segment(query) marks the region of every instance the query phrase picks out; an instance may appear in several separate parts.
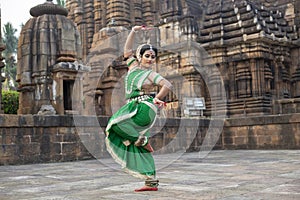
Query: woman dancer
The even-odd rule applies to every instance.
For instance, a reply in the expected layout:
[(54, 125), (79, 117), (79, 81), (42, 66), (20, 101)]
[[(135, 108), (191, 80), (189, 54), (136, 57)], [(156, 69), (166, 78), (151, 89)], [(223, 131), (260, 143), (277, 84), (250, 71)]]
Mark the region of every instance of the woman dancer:
[[(165, 102), (161, 100), (166, 96), (172, 87), (171, 83), (156, 72), (152, 71), (152, 67), (156, 64), (157, 53), (157, 49), (150, 44), (143, 44), (138, 47), (136, 51), (136, 55), (133, 54), (133, 47), (134, 35), (141, 31), (148, 31), (149, 28), (142, 26), (134, 26), (128, 36), (124, 48), (124, 57), (128, 66), (128, 72), (125, 78), (125, 98), (127, 99), (127, 103), (122, 107), (110, 118), (106, 131), (106, 144), (108, 152), (111, 154), (115, 161), (119, 163), (125, 171), (134, 176), (145, 180), (145, 186), (135, 190), (136, 192), (147, 191), (158, 191), (158, 181), (156, 178), (156, 173), (154, 160), (152, 154), (153, 150), (148, 140), (150, 135), (149, 130), (153, 125), (155, 121), (158, 107), (165, 106)], [(154, 98), (144, 93), (144, 89), (154, 85), (159, 85), (161, 88)]]

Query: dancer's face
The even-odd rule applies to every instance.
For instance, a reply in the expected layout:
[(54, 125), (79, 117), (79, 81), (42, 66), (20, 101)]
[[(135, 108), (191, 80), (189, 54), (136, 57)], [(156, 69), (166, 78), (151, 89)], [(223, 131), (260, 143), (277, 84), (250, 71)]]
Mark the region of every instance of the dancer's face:
[(156, 61), (156, 55), (154, 51), (152, 50), (146, 50), (143, 55), (141, 61), (141, 65), (144, 66), (149, 67), (153, 65)]

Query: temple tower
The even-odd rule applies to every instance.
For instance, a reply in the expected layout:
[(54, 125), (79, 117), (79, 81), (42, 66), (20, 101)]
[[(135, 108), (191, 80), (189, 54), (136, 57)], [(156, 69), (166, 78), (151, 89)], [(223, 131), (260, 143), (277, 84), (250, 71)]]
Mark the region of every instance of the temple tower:
[(109, 0), (84, 0), (80, 1), (74, 0), (66, 0), (66, 7), (69, 11), (68, 18), (75, 22), (77, 26), (81, 36), (83, 49), (83, 60), (87, 60), (86, 59), (95, 40), (94, 36), (102, 29), (112, 25), (115, 26), (121, 26), (126, 28), (130, 28), (134, 25), (139, 25), (143, 24), (148, 25), (156, 25), (158, 22), (158, 16), (159, 0), (131, 0), (127, 1)]

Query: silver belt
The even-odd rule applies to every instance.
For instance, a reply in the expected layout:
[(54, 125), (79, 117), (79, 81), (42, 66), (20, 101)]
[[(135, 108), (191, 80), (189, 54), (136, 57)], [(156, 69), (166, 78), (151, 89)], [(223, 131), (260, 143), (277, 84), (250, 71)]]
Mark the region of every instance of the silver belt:
[(151, 96), (146, 95), (142, 95), (140, 96), (134, 97), (127, 100), (127, 103), (134, 101), (135, 101), (139, 102), (148, 100), (150, 97)]

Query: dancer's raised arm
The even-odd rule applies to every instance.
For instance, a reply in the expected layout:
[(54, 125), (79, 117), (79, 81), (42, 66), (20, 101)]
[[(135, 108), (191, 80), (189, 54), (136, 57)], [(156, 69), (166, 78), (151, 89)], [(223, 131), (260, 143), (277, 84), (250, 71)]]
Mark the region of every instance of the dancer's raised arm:
[(135, 34), (139, 32), (141, 30), (150, 30), (151, 28), (143, 26), (134, 26), (130, 32), (125, 43), (124, 50), (124, 58), (128, 58), (133, 55), (133, 46)]

